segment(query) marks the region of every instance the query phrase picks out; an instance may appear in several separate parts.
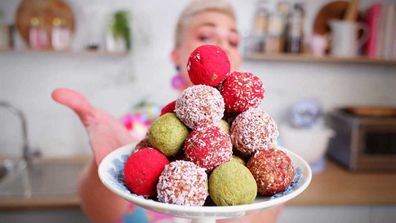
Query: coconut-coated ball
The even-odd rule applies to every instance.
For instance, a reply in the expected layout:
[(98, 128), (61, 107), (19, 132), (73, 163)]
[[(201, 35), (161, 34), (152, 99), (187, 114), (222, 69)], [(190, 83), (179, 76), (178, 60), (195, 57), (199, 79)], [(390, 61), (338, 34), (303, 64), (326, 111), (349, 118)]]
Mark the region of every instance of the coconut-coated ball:
[(207, 175), (204, 169), (199, 167), (193, 163), (189, 161), (183, 161), (179, 160), (170, 163), (166, 166), (161, 174), (157, 187), (158, 200), (161, 202), (172, 204), (192, 206), (203, 206), (208, 195), (208, 182)]
[(224, 101), (218, 90), (212, 87), (205, 85), (195, 85), (190, 87), (183, 91), (182, 95), (176, 100), (176, 106), (175, 110), (176, 114), (183, 122), (186, 125), (192, 129), (203, 126), (213, 125), (217, 123), (222, 119), (224, 112)]
[(276, 124), (272, 117), (265, 112), (258, 108), (254, 108), (246, 111), (238, 115), (234, 121), (231, 127), (231, 139), (234, 146), (240, 151), (247, 154), (252, 154), (259, 150), (264, 150), (269, 148), (275, 143), (278, 136), (279, 136), (279, 132)]

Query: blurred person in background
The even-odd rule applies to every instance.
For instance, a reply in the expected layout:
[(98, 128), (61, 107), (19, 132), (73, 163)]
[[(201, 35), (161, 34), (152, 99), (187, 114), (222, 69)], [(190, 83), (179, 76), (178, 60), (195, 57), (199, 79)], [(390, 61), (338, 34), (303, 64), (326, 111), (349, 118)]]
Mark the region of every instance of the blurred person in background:
[[(138, 222), (182, 222), (172, 217), (147, 210), (132, 204), (110, 191), (102, 184), (98, 176), (98, 166), (104, 157), (115, 149), (133, 142), (132, 137), (120, 120), (101, 110), (92, 106), (84, 96), (72, 90), (59, 88), (55, 90), (52, 95), (54, 100), (72, 109), (79, 117), (86, 130), (90, 140), (90, 145), (94, 155), (87, 166), (82, 172), (79, 181), (79, 190), (82, 209), (93, 222), (123, 222), (127, 223)], [(181, 90), (191, 85), (186, 66), (190, 54), (196, 47), (206, 44), (218, 45), (227, 53), (231, 64), (231, 71), (238, 70), (241, 63), (239, 48), (241, 38), (236, 25), (236, 18), (232, 6), (223, 0), (196, 0), (189, 3), (182, 12), (178, 20), (175, 33), (175, 44), (170, 56), (172, 61), (179, 73), (182, 84)], [(279, 206), (272, 209), (255, 213), (236, 219), (226, 219), (218, 222), (275, 222), (283, 206)]]

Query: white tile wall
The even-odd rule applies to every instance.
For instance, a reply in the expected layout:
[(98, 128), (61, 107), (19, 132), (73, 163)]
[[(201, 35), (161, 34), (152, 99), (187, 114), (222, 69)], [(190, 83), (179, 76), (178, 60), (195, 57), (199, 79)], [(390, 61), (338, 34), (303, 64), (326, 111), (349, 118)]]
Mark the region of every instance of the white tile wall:
[[(0, 53), (0, 100), (8, 100), (25, 111), (29, 122), (29, 132), (32, 145), (41, 148), (45, 156), (57, 156), (89, 153), (89, 146), (83, 129), (74, 114), (51, 101), (50, 94), (54, 88), (61, 86), (74, 88), (82, 92), (97, 106), (103, 108), (117, 116), (121, 115), (142, 98), (148, 98), (156, 103), (164, 104), (178, 96), (169, 86), (169, 81), (174, 71), (169, 59), (169, 53), (172, 48), (173, 28), (179, 12), (187, 1), (168, 0), (165, 5), (159, 1), (115, 0), (111, 1), (99, 0), (81, 1), (69, 0), (76, 14), (78, 25), (73, 44), (73, 48), (81, 48), (88, 40), (93, 38), (103, 44), (103, 25), (106, 17), (111, 11), (122, 8), (131, 10), (133, 14), (133, 51), (129, 57), (115, 57), (88, 55), (31, 53)], [(279, 121), (282, 117), (286, 108), (297, 99), (304, 96), (317, 97), (321, 99), (326, 109), (331, 109), (337, 106), (348, 104), (389, 104), (396, 105), (396, 74), (394, 66), (320, 64), (272, 62), (259, 63), (255, 62), (246, 62), (241, 69), (261, 75), (267, 91), (263, 107)], [(17, 155), (20, 147), (17, 120), (3, 110), (0, 110), (0, 154)], [(249, 30), (254, 8), (255, 0), (243, 1), (232, 0), (238, 15), (241, 32), (245, 33)], [(0, 8), (4, 10), (8, 22), (14, 21), (14, 13), (19, 1), (11, 0), (2, 0), (0, 4)], [(307, 19), (312, 19), (318, 7), (327, 0), (317, 1), (307, 0)], [(308, 23), (305, 30), (310, 31)]]

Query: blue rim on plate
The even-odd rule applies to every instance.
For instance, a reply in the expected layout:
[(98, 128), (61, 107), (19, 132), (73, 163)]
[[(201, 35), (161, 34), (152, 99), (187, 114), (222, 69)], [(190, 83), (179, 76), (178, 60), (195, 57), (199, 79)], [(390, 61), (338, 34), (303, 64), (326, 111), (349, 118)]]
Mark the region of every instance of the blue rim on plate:
[(279, 148), (290, 156), (293, 165), (295, 169), (295, 176), (293, 182), (286, 190), (271, 197), (266, 197), (258, 196), (254, 202), (250, 204), (231, 206), (188, 206), (169, 204), (159, 202), (134, 194), (128, 190), (124, 183), (123, 174), (124, 165), (127, 159), (134, 149), (135, 144), (129, 144), (115, 150), (106, 156), (99, 165), (98, 174), (102, 182), (107, 188), (121, 197), (135, 204), (151, 210), (180, 217), (194, 218), (199, 217), (210, 217), (225, 218), (244, 215), (250, 211), (255, 211), (273, 207), (292, 199), (302, 193), (308, 186), (312, 178), (312, 172), (309, 165), (298, 155), (284, 148)]

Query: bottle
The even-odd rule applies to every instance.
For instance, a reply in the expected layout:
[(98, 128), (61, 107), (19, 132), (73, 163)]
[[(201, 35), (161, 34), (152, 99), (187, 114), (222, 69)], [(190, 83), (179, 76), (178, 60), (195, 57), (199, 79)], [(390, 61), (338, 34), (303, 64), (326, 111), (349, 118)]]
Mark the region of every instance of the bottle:
[(257, 4), (257, 8), (254, 19), (254, 24), (252, 33), (253, 49), (254, 52), (264, 52), (265, 46), (265, 39), (268, 31), (269, 17), (270, 14), (265, 0), (259, 0)]
[(70, 38), (71, 34), (70, 30), (63, 19), (56, 17), (53, 21), (53, 26), (51, 34), (51, 38), (52, 48), (55, 50), (64, 50), (68, 48), (70, 44)]
[(293, 8), (293, 9), (290, 14), (288, 21), (288, 28), (286, 50), (290, 53), (302, 53), (303, 49), (303, 40), (304, 12), (303, 5), (296, 3)]
[(31, 24), (29, 32), (29, 45), (32, 49), (37, 50), (44, 49), (48, 48), (49, 44), (47, 33), (42, 21), (42, 20), (37, 17), (33, 17), (30, 22)]
[(277, 10), (273, 13), (272, 13), (270, 17), (268, 31), (268, 35), (266, 39), (266, 45), (265, 51), (269, 53), (280, 53), (284, 51), (285, 42), (286, 22), (288, 11), (288, 4), (284, 2), (280, 2), (277, 6)]
[(7, 25), (3, 22), (3, 13), (0, 9), (0, 48), (1, 50), (8, 49), (9, 47), (9, 36), (8, 29)]
[(282, 1), (277, 4), (277, 10), (281, 17), (282, 22), (281, 27), (280, 47), (280, 52), (286, 52), (286, 48), (287, 34), (289, 29), (288, 24), (288, 20), (290, 12), (290, 6), (288, 2), (284, 2)]

